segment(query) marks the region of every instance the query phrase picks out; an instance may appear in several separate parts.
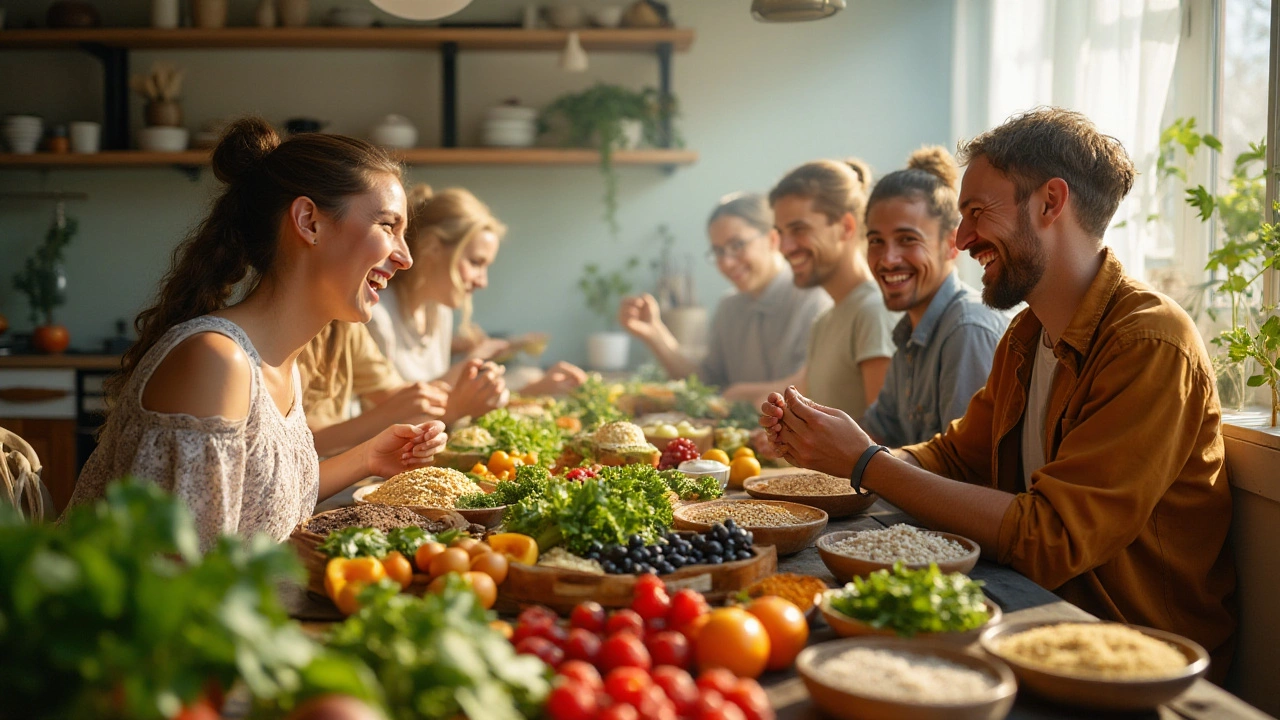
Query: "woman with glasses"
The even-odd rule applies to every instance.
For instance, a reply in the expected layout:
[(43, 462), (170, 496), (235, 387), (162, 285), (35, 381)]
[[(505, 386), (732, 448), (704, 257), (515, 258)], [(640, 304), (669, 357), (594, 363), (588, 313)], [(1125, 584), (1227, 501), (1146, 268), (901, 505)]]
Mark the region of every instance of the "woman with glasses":
[(702, 382), (724, 388), (726, 398), (753, 401), (759, 393), (757, 388), (743, 385), (781, 381), (794, 375), (804, 364), (810, 328), (816, 318), (833, 304), (829, 296), (819, 288), (803, 289), (794, 286), (791, 270), (779, 251), (779, 237), (773, 226), (773, 214), (765, 197), (755, 193), (734, 193), (721, 199), (709, 217), (707, 229), (710, 245), (706, 256), (738, 290), (721, 301), (711, 323), (707, 356), (699, 363), (689, 358), (661, 319), (657, 301), (649, 294), (624, 299), (619, 310), (619, 322), (626, 330), (645, 343), (672, 378), (683, 378), (695, 373)]

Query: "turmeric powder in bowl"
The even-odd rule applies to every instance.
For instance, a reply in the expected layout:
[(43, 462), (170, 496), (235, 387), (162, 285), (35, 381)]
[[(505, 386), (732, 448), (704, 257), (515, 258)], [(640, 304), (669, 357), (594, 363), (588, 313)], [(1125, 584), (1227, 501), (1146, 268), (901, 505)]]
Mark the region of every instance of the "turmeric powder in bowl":
[(818, 604), (821, 594), (829, 589), (827, 584), (818, 577), (791, 573), (781, 573), (764, 578), (749, 586), (745, 592), (751, 599), (767, 596), (776, 596), (788, 600), (807, 613)]

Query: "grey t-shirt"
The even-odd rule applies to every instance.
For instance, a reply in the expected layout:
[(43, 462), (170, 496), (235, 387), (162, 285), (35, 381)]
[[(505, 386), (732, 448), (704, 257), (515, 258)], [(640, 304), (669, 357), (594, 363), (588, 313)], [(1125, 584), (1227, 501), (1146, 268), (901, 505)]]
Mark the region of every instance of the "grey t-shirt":
[(1032, 474), (1046, 464), (1045, 450), (1047, 406), (1051, 387), (1058, 365), (1058, 360), (1053, 350), (1045, 344), (1047, 336), (1042, 329), (1033, 362), (1021, 440), (1024, 489), (1029, 490), (1032, 483)]
[(868, 406), (860, 363), (873, 358), (887, 358), (893, 356), (892, 330), (901, 315), (886, 310), (877, 283), (869, 280), (855, 287), (843, 300), (821, 316), (815, 323), (810, 338), (807, 359), (806, 379), (809, 397), (821, 404), (841, 409), (854, 418), (862, 416)]
[(909, 317), (903, 317), (894, 330), (893, 338), (897, 348), (880, 394), (859, 423), (884, 444), (895, 447), (927, 441), (965, 413), (972, 395), (985, 384), (989, 376), (995, 349), (1009, 322), (1009, 316), (983, 305), (979, 292), (962, 282), (953, 272), (942, 282), (917, 326), (913, 328)]
[(802, 289), (794, 286), (791, 268), (784, 265), (758, 298), (740, 292), (727, 296), (719, 303), (711, 323), (708, 353), (699, 366), (698, 377), (705, 383), (724, 388), (736, 383), (781, 380), (795, 373), (804, 363), (810, 331), (816, 318), (833, 305), (830, 296), (820, 288)]

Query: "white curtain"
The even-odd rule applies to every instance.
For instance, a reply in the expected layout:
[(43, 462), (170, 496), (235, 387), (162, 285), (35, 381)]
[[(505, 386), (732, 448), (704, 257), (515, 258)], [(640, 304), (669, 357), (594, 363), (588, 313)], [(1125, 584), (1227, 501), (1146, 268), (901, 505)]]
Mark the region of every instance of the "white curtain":
[(1053, 105), (1083, 112), (1105, 133), (1122, 141), (1139, 172), (1135, 187), (1117, 213), (1114, 223), (1127, 222), (1108, 231), (1107, 240), (1132, 277), (1144, 277), (1143, 250), (1154, 243), (1155, 226), (1142, 220), (1158, 208), (1155, 171), (1162, 117), (1172, 80), (1182, 24), (1179, 0), (957, 0), (955, 59), (953, 75), (953, 131), (963, 140), (996, 126), (1015, 113), (1041, 105)]

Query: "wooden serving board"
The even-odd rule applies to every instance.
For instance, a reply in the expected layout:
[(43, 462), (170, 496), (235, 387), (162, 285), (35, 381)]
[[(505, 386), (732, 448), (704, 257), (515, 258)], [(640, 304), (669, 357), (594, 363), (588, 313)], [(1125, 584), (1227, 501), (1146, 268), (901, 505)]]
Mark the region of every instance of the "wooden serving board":
[[(591, 599), (607, 608), (630, 607), (638, 575), (597, 575), (565, 569), (512, 563), (507, 577), (500, 587), (496, 608), (499, 612), (514, 614), (527, 605), (544, 605), (563, 615), (568, 615), (577, 604)], [(673, 573), (661, 576), (670, 592), (689, 587), (703, 594), (709, 603), (717, 604), (760, 579), (776, 573), (777, 553), (774, 546), (754, 546), (755, 556), (749, 559), (714, 565), (700, 565), (684, 567)]]

